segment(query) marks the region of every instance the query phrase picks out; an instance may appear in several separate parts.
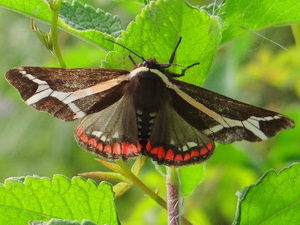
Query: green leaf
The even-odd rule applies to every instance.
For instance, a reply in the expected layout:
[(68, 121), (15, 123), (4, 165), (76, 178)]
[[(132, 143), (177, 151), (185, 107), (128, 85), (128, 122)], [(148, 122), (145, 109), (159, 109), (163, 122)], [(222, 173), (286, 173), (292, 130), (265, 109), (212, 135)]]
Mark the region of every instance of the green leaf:
[(52, 219), (48, 222), (38, 221), (34, 221), (30, 222), (30, 225), (97, 225), (97, 224), (93, 222), (88, 220), (83, 220), (80, 224), (80, 222), (72, 220), (73, 221), (69, 220), (53, 219)]
[(250, 0), (252, 1), (244, 0), (226, 0), (226, 2), (220, 10), (219, 14), (223, 21), (223, 34), (222, 43), (225, 43), (245, 33), (249, 33), (249, 31), (256, 31), (267, 27), (278, 26), (290, 25), (294, 23), (300, 23), (300, 13), (299, 15), (300, 7), (299, 0), (287, 0), (283, 1), (277, 0)]
[(180, 188), (181, 194), (185, 197), (186, 197), (191, 194), (198, 185), (202, 179), (203, 179), (205, 174), (204, 163), (200, 164), (198, 164), (182, 167), (178, 168), (178, 172), (180, 183), (180, 184), (181, 190)]
[(152, 0), (114, 0), (112, 1), (119, 2), (134, 2), (147, 4), (150, 3), (148, 2)]
[(284, 169), (277, 174), (273, 169), (269, 171), (259, 180), (257, 184), (250, 186), (239, 193), (238, 208), (235, 220), (233, 224), (245, 225), (262, 224), (266, 225), (299, 224), (300, 218), (299, 210), (300, 212), (300, 164), (296, 163), (289, 167)]
[(72, 28), (79, 31), (88, 30), (95, 30), (104, 33), (109, 34), (115, 37), (119, 36), (121, 31), (121, 25), (120, 18), (107, 13), (102, 10), (98, 9), (96, 10), (92, 7), (88, 5), (83, 6), (79, 1), (73, 1), (71, 5), (69, 2), (63, 2), (60, 12), (60, 18), (68, 25)]
[[(140, 15), (137, 16), (134, 22), (130, 23), (127, 30), (122, 34), (122, 38), (119, 42), (136, 53), (145, 58), (156, 58), (159, 63), (168, 63), (171, 55), (180, 37), (182, 37), (182, 42), (178, 49), (174, 63), (184, 66), (188, 66), (199, 61), (201, 64), (188, 70), (182, 80), (199, 85), (203, 83), (211, 64), (217, 47), (221, 37), (221, 28), (217, 17), (210, 16), (205, 11), (194, 8), (188, 5), (185, 1), (179, 0), (160, 0), (152, 2), (144, 8)], [(132, 62), (128, 59), (129, 51), (119, 46), (115, 46), (116, 51), (108, 53), (106, 60), (103, 64), (104, 68), (120, 68), (129, 70), (133, 67)], [(176, 66), (171, 67), (179, 74), (183, 68)], [(134, 60), (139, 63), (142, 60), (135, 57)]]
[[(91, 43), (99, 47), (103, 47), (109, 50), (113, 49), (112, 48), (113, 44), (103, 39), (112, 39), (112, 36), (117, 36), (121, 30), (121, 24), (119, 18), (103, 11), (98, 9), (96, 10), (89, 6), (83, 6), (82, 4), (75, 1), (73, 4), (66, 2), (63, 3), (60, 14), (60, 18), (58, 22), (58, 26), (62, 29)], [(29, 1), (17, 0), (0, 0), (0, 6), (2, 6), (32, 18), (40, 20), (44, 22), (50, 23), (51, 19), (52, 12), (47, 2), (43, 0), (33, 0)]]
[(114, 194), (111, 185), (103, 182), (98, 186), (91, 180), (85, 180), (80, 177), (75, 177), (70, 180), (62, 175), (55, 175), (53, 179), (28, 176), (20, 179), (14, 178), (5, 180), (4, 184), (0, 185), (0, 224), (25, 224), (29, 221), (37, 220), (46, 221), (55, 218), (75, 220), (80, 221), (84, 219), (90, 220), (99, 224), (118, 224), (118, 219), (114, 203)]
[(119, 173), (111, 172), (104, 172), (100, 171), (98, 172), (94, 172), (80, 173), (80, 175), (91, 178), (96, 178), (101, 180), (117, 182), (123, 182), (130, 183), (130, 180), (128, 179), (124, 176)]
[[(180, 183), (180, 195), (184, 197), (186, 197), (191, 194), (194, 190), (199, 184), (204, 177), (205, 176), (205, 172), (204, 163), (199, 164), (191, 165), (177, 168), (177, 171)], [(158, 172), (163, 176), (165, 177), (167, 172), (165, 166), (159, 165), (155, 162), (154, 163), (155, 167)]]

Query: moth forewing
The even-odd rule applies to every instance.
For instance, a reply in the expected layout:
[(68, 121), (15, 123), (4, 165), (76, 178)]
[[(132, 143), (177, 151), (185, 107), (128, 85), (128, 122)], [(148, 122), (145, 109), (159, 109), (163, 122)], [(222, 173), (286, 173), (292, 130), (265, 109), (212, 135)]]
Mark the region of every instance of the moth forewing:
[(286, 129), (290, 129), (294, 127), (294, 122), (284, 115), (268, 110), (244, 103), (235, 100), (211, 91), (202, 88), (197, 86), (178, 81), (174, 81), (178, 88), (174, 88), (171, 93), (174, 99), (173, 106), (182, 117), (199, 130), (216, 141), (225, 144), (231, 143), (235, 141), (245, 140), (250, 141), (261, 141), (274, 136), (280, 131)]
[(7, 80), (20, 92), (21, 96), (26, 103), (36, 109), (47, 112), (60, 119), (68, 121), (80, 119), (89, 114), (99, 111), (112, 104), (122, 97), (123, 89), (126, 85), (128, 81), (126, 76), (129, 72), (122, 70), (101, 69), (67, 68), (27, 67), (17, 67), (9, 70), (6, 74)]

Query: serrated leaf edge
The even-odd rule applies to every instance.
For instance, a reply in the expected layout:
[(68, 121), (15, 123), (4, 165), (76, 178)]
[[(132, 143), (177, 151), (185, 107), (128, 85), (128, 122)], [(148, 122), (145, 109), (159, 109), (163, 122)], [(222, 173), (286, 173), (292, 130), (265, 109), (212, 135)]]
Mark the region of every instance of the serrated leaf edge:
[(266, 178), (266, 177), (270, 177), (274, 176), (277, 178), (288, 170), (295, 166), (299, 168), (300, 170), (300, 163), (296, 162), (295, 162), (290, 165), (286, 167), (285, 167), (278, 172), (274, 169), (273, 168), (264, 173), (258, 180), (256, 183), (248, 186), (244, 189), (237, 192), (236, 195), (238, 196), (237, 209), (236, 207), (235, 217), (233, 222), (232, 225), (236, 225), (240, 224), (241, 216), (241, 209), (243, 201), (245, 200), (247, 196), (250, 191), (251, 190), (261, 184)]

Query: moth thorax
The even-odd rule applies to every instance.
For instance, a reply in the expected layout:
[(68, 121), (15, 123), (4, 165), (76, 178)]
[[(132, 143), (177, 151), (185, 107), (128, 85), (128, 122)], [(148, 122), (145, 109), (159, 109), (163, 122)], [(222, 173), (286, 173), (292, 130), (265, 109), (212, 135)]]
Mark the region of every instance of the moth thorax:
[(167, 93), (166, 86), (159, 76), (153, 72), (147, 71), (142, 71), (132, 78), (127, 88), (127, 94), (132, 95), (136, 109), (141, 109), (142, 111), (146, 110), (148, 112), (157, 112), (166, 99)]
[(137, 118), (138, 136), (140, 142), (143, 147), (145, 147), (149, 138), (155, 121), (157, 114), (156, 112), (151, 112), (143, 110), (137, 109), (136, 112)]

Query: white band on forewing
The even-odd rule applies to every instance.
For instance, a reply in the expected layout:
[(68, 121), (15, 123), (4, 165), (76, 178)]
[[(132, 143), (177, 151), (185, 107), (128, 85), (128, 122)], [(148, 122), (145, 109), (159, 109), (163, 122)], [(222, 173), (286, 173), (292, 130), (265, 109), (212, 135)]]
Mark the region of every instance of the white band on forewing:
[(215, 112), (199, 102), (195, 100), (187, 94), (179, 89), (176, 85), (171, 83), (166, 75), (160, 71), (156, 69), (149, 69), (145, 67), (141, 67), (144, 68), (140, 71), (147, 71), (146, 68), (153, 73), (160, 77), (165, 84), (167, 88), (171, 88), (183, 99), (187, 102), (219, 123), (219, 124), (212, 127), (201, 132), (207, 135), (218, 132), (224, 128), (235, 127), (243, 127), (250, 131), (255, 135), (262, 140), (264, 140), (268, 138), (260, 129), (259, 125), (259, 121), (268, 121), (278, 119), (281, 117), (277, 115), (273, 117), (271, 116), (263, 117), (261, 118), (253, 116), (243, 121), (236, 120), (224, 117)]
[(68, 105), (69, 109), (75, 114), (74, 119), (78, 119), (83, 117), (87, 114), (81, 110), (73, 102), (76, 100), (108, 90), (117, 85), (123, 81), (128, 80), (128, 76), (120, 76), (114, 79), (109, 80), (84, 89), (79, 90), (72, 92), (66, 92), (56, 91), (51, 89), (47, 82), (34, 77), (33, 75), (27, 74), (25, 70), (21, 70), (20, 73), (38, 85), (38, 87), (34, 95), (27, 99), (26, 104), (30, 105), (34, 104), (43, 99), (51, 96), (55, 98)]

